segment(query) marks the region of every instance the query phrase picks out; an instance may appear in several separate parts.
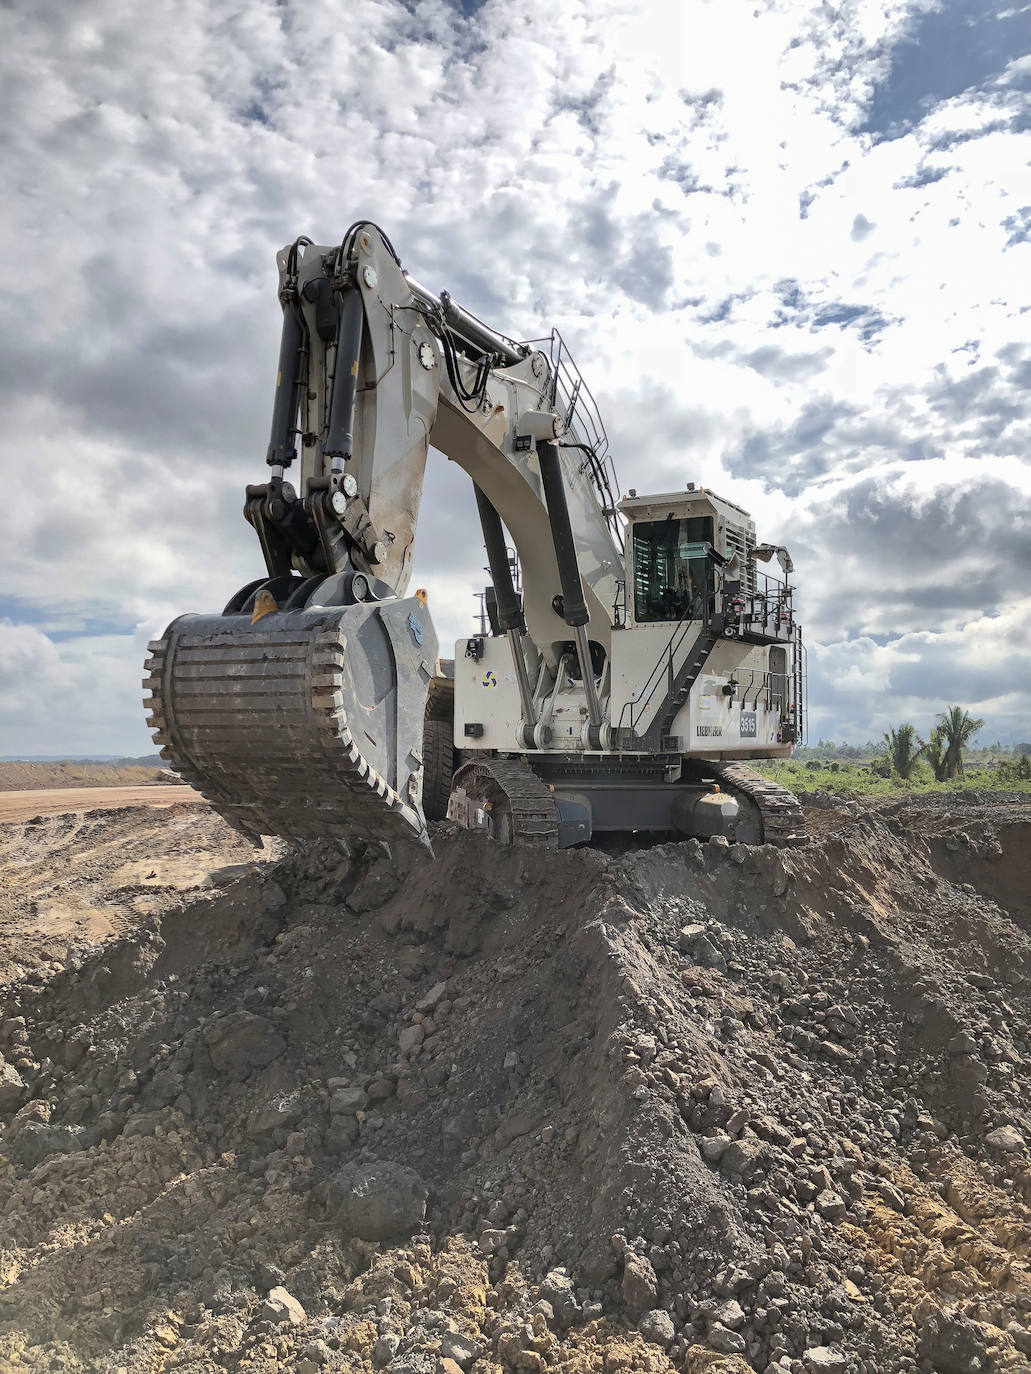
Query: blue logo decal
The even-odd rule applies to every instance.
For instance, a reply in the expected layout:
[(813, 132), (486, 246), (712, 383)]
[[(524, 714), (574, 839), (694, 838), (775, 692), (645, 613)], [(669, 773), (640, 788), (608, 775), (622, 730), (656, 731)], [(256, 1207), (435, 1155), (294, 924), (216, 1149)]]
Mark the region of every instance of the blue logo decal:
[(418, 620), (413, 612), (408, 615), (408, 625), (413, 635), (416, 644), (421, 647), (423, 643), (423, 630), (421, 624)]

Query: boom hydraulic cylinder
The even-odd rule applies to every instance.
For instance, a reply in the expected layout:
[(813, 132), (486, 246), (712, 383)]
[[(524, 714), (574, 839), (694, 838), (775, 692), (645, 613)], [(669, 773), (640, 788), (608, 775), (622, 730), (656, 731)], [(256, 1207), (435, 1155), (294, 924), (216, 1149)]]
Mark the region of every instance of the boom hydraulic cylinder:
[(590, 614), (585, 601), (576, 554), (558, 449), (552, 442), (538, 443), (537, 451), (562, 591), (564, 621), (574, 632), (577, 655), (587, 701), (590, 723), (596, 730), (602, 723), (602, 712), (596, 686), (587, 630)]
[(523, 724), (531, 731), (536, 722), (536, 714), (523, 651), (522, 641), (525, 625), (520, 599), (514, 588), (502, 523), (497, 511), (480, 487), (474, 484), (476, 499), (491, 575), (496, 597), (498, 626), (508, 637), (520, 696)]

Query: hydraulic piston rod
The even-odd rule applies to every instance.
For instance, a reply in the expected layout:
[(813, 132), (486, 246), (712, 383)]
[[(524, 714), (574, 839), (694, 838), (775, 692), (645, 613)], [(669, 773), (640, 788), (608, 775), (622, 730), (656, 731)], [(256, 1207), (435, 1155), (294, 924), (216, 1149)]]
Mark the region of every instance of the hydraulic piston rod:
[(328, 431), (324, 449), (325, 455), (333, 461), (333, 471), (342, 470), (343, 463), (353, 457), (353, 430), (364, 313), (361, 296), (356, 286), (342, 288), (338, 293), (338, 318), (337, 347)]
[(581, 675), (584, 686), (590, 722), (593, 727), (599, 727), (602, 720), (602, 711), (600, 701), (598, 696), (586, 627), (582, 625), (574, 627), (574, 633)]
[(496, 509), (482, 490), (474, 484), (475, 495), (492, 579), (497, 599), (498, 626), (506, 633), (509, 640), (520, 697), (523, 723), (531, 731), (536, 722), (532, 691), (529, 683), (522, 643), (525, 626), (520, 599), (514, 588), (502, 524)]
[(543, 442), (538, 445), (537, 451), (562, 591), (564, 620), (574, 631), (577, 655), (586, 697), (591, 727), (597, 729), (602, 723), (602, 712), (596, 686), (586, 626), (590, 619), (579, 571), (558, 450), (553, 443)]
[(481, 352), (497, 355), (507, 367), (522, 361), (529, 351), (527, 346), (515, 343), (488, 327), (460, 305), (445, 291), (436, 296), (405, 272), (407, 284), (416, 298), (440, 312), (447, 323), (456, 333)]
[(288, 299), (284, 304), (280, 351), (274, 400), (270, 440), (266, 460), (269, 466), (282, 470), (291, 465), (296, 456), (296, 420), (298, 411), (300, 387), (303, 383), (307, 352), (307, 339), (303, 317), (295, 299)]

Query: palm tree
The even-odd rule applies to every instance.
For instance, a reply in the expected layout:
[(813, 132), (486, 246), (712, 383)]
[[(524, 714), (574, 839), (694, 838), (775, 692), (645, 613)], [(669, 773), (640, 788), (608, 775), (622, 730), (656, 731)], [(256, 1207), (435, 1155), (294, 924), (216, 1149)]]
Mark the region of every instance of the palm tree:
[(983, 719), (971, 717), (965, 709), (957, 706), (952, 706), (937, 716), (936, 724), (946, 744), (945, 761), (946, 777), (950, 779), (964, 774), (962, 751), (972, 738), (984, 725)]
[(929, 740), (925, 747), (925, 756), (933, 771), (936, 782), (944, 781), (947, 775), (946, 768), (946, 747), (944, 735), (940, 727), (936, 726), (931, 731)]
[(916, 734), (913, 724), (904, 723), (897, 729), (889, 727), (890, 733), (885, 733), (884, 740), (887, 745), (893, 771), (902, 779), (908, 780), (913, 768), (926, 747), (925, 743)]

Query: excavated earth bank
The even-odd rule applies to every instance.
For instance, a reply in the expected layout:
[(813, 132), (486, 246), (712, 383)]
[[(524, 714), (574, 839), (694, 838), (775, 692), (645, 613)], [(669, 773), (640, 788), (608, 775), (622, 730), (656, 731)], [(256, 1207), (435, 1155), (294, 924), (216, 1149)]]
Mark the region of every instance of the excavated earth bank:
[(820, 838), (793, 852), (688, 842), (615, 857), (587, 851), (541, 856), (440, 828), (433, 865), (373, 851), (299, 853), (163, 905), (139, 907), (133, 928), (34, 968), (0, 988), (0, 1370), (332, 1372), (382, 1367), (399, 1374), (562, 1370), (879, 1374), (916, 1368), (947, 1374), (1031, 1370), (1031, 1119), (1031, 909), (1027, 903), (1031, 808), (1012, 798), (949, 799), (823, 819)]

